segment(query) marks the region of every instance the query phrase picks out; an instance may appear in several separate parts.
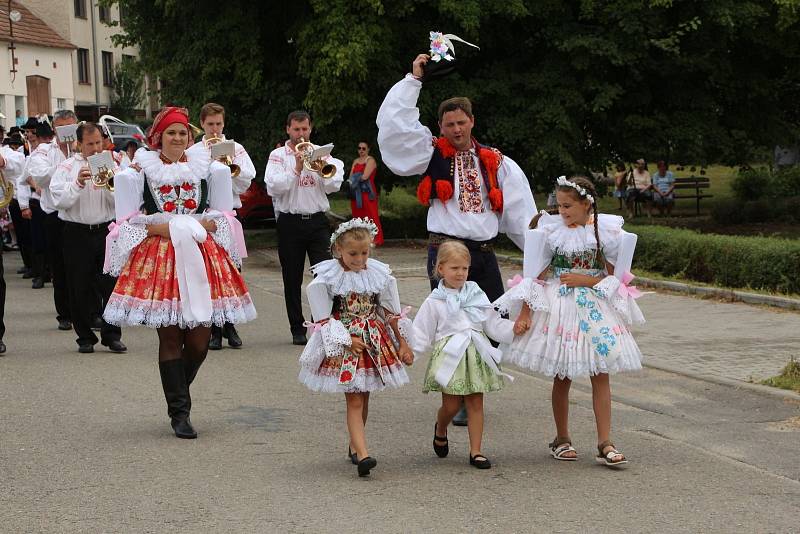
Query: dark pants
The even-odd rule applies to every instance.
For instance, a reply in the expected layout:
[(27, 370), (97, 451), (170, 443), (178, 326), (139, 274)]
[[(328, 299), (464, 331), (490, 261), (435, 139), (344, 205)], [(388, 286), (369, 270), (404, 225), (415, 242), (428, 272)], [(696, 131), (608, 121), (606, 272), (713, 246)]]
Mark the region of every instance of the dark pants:
[(30, 220), (22, 218), (21, 211), (18, 201), (15, 198), (9, 205), (9, 213), (13, 222), (18, 245), (24, 266), (29, 269), (32, 267), (31, 256), (30, 258), (31, 247)]
[[(455, 238), (451, 239), (462, 242), (470, 251), (471, 261), (468, 280), (476, 282), (486, 294), (491, 302), (504, 294), (504, 289), (501, 275), (495, 254), (489, 242), (479, 242)], [(427, 270), (432, 291), (438, 286), (438, 280), (434, 276), (434, 271), (438, 250), (438, 244), (429, 244)]]
[(45, 226), (45, 212), (41, 209), (39, 200), (31, 198), (29, 204), (32, 215), (30, 222), (31, 248), (31, 255), (33, 274), (35, 278), (40, 278), (47, 279), (49, 272), (46, 253), (47, 249)]
[(6, 297), (6, 283), (4, 278), (4, 274), (3, 255), (0, 251), (0, 342), (3, 338), (5, 333), (4, 314)]
[(279, 214), (276, 225), (278, 238), (278, 250), (283, 279), (285, 302), (291, 330), (293, 335), (305, 334), (306, 329), (303, 325), (304, 320), (301, 301), (301, 290), (303, 279), (305, 259), (307, 254), (311, 265), (315, 264), (330, 258), (330, 228), (325, 213), (320, 212), (310, 215), (299, 215), (284, 213)]
[(64, 261), (64, 248), (63, 243), (64, 225), (64, 221), (59, 218), (56, 211), (45, 216), (45, 229), (47, 245), (47, 255), (52, 275), (52, 280), (54, 292), (54, 301), (58, 321), (64, 320), (69, 321), (71, 317), (69, 306), (69, 299), (67, 282)]
[[(78, 344), (95, 344), (98, 340), (92, 329), (92, 315), (97, 312), (96, 286), (101, 293), (103, 307), (107, 302), (116, 284), (116, 278), (102, 273), (108, 222), (90, 226), (76, 223), (64, 222), (63, 249), (67, 283), (69, 289), (70, 313)], [(121, 331), (119, 327), (110, 325), (104, 321), (101, 330), (101, 341), (105, 344), (121, 339)]]

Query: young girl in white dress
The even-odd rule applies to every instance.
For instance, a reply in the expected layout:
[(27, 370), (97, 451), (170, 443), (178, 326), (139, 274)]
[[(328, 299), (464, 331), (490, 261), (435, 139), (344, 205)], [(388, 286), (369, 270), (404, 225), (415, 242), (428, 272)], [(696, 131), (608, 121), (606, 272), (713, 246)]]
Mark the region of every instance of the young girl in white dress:
[(347, 407), (347, 425), (350, 438), (347, 457), (357, 466), (358, 476), (367, 476), (378, 462), (368, 454), (365, 429), (371, 392), (404, 385), (409, 381), (404, 365), (413, 363), (413, 355), (406, 339), (412, 323), (401, 310), (396, 281), (389, 266), (368, 257), (378, 228), (369, 218), (356, 218), (340, 225), (330, 238), (334, 259), (323, 261), (311, 267), (316, 278), (307, 286), (306, 291), (314, 322), (310, 327), (314, 330), (300, 358), (301, 368), (299, 380), (313, 391), (344, 393)]
[(589, 375), (591, 381), (598, 440), (597, 462), (616, 467), (628, 462), (610, 440), (611, 408), (609, 374), (641, 369), (641, 353), (628, 328), (632, 324), (643, 324), (644, 319), (633, 297), (635, 290), (626, 286), (632, 277), (629, 272), (636, 237), (622, 230), (623, 218), (611, 215), (598, 215), (593, 184), (585, 177), (561, 178), (557, 182), (558, 216), (540, 213), (526, 236), (524, 277), (494, 304), (515, 318), (515, 333), (519, 335), (505, 350), (504, 361), (553, 377), (552, 406), (556, 427), (556, 437), (550, 445), (552, 455), (556, 460), (576, 461), (577, 453), (568, 432), (569, 392), (572, 379)]
[(457, 241), (446, 241), (439, 246), (434, 272), (440, 280), (439, 285), (424, 301), (414, 319), (414, 339), (412, 346), (416, 354), (432, 351), (426, 371), (423, 392), (437, 391), (442, 393), (442, 404), (438, 411), (434, 431), (433, 450), (441, 459), (450, 453), (446, 430), (463, 403), (466, 407), (470, 448), (470, 464), (480, 469), (489, 469), (492, 462), (481, 452), (482, 436), (484, 423), (483, 394), (503, 388), (503, 377), (512, 378), (500, 371), (498, 364), (502, 353), (492, 346), (487, 336), (504, 343), (510, 343), (513, 337), (513, 322), (500, 317), (485, 294), (475, 282), (467, 281), (470, 264), (470, 253), (466, 246)]

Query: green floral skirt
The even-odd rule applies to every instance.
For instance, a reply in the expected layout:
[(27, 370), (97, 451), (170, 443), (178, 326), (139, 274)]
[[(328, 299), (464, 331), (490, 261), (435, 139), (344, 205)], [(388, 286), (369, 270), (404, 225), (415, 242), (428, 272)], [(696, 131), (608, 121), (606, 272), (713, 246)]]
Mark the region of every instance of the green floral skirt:
[(475, 393), (483, 393), (501, 390), (504, 384), (503, 377), (495, 374), (482, 359), (475, 348), (474, 344), (470, 343), (464, 356), (459, 363), (447, 387), (442, 387), (435, 379), (435, 375), (445, 358), (443, 350), (450, 338), (446, 337), (435, 344), (427, 366), (423, 386), (423, 392), (435, 391), (455, 395), (467, 395)]

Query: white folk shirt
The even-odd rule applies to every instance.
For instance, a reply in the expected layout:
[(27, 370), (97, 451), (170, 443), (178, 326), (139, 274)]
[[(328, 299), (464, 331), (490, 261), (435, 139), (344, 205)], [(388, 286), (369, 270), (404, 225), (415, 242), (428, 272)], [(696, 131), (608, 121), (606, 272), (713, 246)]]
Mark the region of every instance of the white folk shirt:
[(50, 143), (43, 143), (38, 146), (29, 157), (26, 169), (26, 175), (31, 177), (37, 185), (42, 191), (40, 198), (40, 205), (43, 211), (49, 214), (57, 210), (50, 189), (51, 180), (59, 165), (66, 159), (57, 142), (54, 141)]
[[(235, 146), (233, 163), (239, 166), (240, 172), (238, 176), (232, 178), (234, 198), (234, 203), (233, 207), (236, 209), (242, 206), (239, 196), (247, 191), (256, 175), (256, 170), (250, 157), (242, 145), (235, 141)], [(189, 147), (186, 152), (188, 157), (196, 157), (205, 150), (210, 158), (210, 149), (206, 145), (206, 136), (203, 136), (202, 140)], [(225, 136), (221, 135), (222, 139), (225, 140)]]
[[(437, 199), (432, 200), (427, 217), (427, 231), (475, 241), (485, 241), (495, 238), (498, 232), (505, 233), (521, 250), (524, 246), (524, 233), (536, 211), (535, 205), (528, 181), (520, 167), (505, 154), (497, 174), (498, 184), (503, 193), (503, 211), (499, 214), (491, 210), (485, 185), (480, 178), (480, 207), (471, 206), (467, 212), (459, 201), (462, 164), (455, 165), (453, 185), (454, 195), (448, 202), (444, 203)], [(420, 112), (416, 106), (422, 83), (409, 75), (392, 87), (381, 106), (376, 122), (379, 129), (378, 140), (383, 162), (397, 175), (408, 176), (423, 174), (429, 165), (434, 149), (432, 132), (419, 122)], [(473, 168), (481, 169), (477, 154), (472, 150)]]
[[(111, 221), (115, 219), (115, 211), (114, 194), (105, 188), (95, 188), (89, 179), (82, 188), (78, 183), (77, 178), (81, 170), (88, 167), (88, 162), (81, 154), (77, 154), (59, 165), (50, 183), (50, 190), (56, 207), (59, 211), (59, 218), (65, 221), (89, 225), (93, 225)], [(119, 168), (115, 167), (114, 171), (119, 173)]]
[(293, 148), (289, 147), (287, 142), (286, 146), (274, 149), (270, 154), (265, 173), (265, 182), (268, 194), (273, 198), (273, 202), (276, 212), (299, 214), (310, 214), (327, 211), (330, 207), (327, 195), (339, 190), (343, 180), (343, 161), (329, 156), (325, 158), (326, 162), (332, 164), (336, 167), (336, 174), (331, 179), (324, 179), (316, 173), (304, 168), (299, 175), (296, 171), (296, 161)]
[[(19, 188), (18, 185), (18, 180), (23, 171), (25, 164), (25, 156), (17, 151), (7, 146), (1, 146), (0, 152), (5, 162), (4, 167), (0, 168), (6, 180), (14, 185), (15, 198), (18, 195)], [(4, 199), (4, 195), (3, 190), (0, 190), (0, 199)]]
[(27, 180), (29, 176), (28, 168), (31, 156), (29, 155), (24, 157), (24, 164), (23, 169), (17, 180), (17, 197), (21, 210), (30, 209), (30, 199), (40, 200), (40, 194), (33, 190)]

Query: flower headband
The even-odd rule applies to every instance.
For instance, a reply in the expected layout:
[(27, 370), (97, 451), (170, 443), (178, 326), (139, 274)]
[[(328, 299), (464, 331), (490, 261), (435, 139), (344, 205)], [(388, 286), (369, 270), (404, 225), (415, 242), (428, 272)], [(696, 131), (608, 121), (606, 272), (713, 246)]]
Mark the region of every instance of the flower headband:
[(378, 231), (377, 225), (372, 220), (367, 217), (362, 218), (354, 218), (339, 225), (338, 227), (331, 236), (330, 241), (331, 246), (333, 246), (339, 237), (348, 231), (358, 228), (364, 228), (368, 230), (373, 238), (377, 235)]
[(558, 186), (570, 187), (574, 189), (578, 192), (580, 196), (585, 198), (591, 202), (589, 203), (594, 203), (594, 199), (586, 190), (586, 189), (574, 182), (570, 181), (564, 176), (558, 177), (556, 182)]

